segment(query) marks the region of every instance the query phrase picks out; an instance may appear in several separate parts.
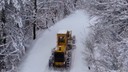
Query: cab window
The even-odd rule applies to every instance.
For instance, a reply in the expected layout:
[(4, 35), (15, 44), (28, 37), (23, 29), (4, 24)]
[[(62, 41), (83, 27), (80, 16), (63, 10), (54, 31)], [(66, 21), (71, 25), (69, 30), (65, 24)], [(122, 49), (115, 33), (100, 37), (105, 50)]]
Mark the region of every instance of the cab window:
[(59, 38), (58, 36), (58, 42), (61, 43), (65, 43), (65, 39), (64, 36), (60, 36)]

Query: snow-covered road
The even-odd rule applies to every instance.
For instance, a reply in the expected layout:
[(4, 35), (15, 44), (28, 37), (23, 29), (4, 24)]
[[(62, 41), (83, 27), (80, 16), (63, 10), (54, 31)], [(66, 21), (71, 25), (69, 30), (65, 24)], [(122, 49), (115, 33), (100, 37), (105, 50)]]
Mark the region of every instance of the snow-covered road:
[(70, 72), (89, 72), (88, 67), (86, 65), (84, 60), (83, 59), (84, 57), (82, 53), (84, 51), (84, 47), (82, 43), (82, 41), (87, 35), (88, 34), (89, 18), (88, 14), (87, 14), (83, 11), (81, 10), (77, 10), (79, 11), (75, 11), (75, 12), (64, 19), (58, 22), (53, 26), (49, 29), (44, 32), (42, 32), (42, 35), (38, 38), (33, 46), (32, 50), (29, 53), (27, 57), (23, 63), (20, 67), (20, 72), (47, 72), (48, 68), (47, 68), (50, 55), (51, 55), (51, 51), (56, 45), (56, 35), (59, 30), (72, 30), (74, 36), (75, 34), (76, 38), (76, 48), (73, 52), (73, 59), (72, 66)]

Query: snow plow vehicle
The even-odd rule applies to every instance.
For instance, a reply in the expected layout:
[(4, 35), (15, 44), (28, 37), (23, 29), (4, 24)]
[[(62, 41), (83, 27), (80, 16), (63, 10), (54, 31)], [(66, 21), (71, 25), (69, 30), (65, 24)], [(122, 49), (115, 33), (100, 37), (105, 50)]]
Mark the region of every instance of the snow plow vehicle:
[(50, 56), (49, 63), (49, 68), (53, 68), (56, 69), (61, 68), (62, 69), (66, 69), (70, 68), (71, 65), (72, 51), (75, 44), (75, 36), (72, 36), (72, 31), (62, 30), (63, 31), (59, 31), (57, 34), (57, 45), (52, 51), (52, 55)]

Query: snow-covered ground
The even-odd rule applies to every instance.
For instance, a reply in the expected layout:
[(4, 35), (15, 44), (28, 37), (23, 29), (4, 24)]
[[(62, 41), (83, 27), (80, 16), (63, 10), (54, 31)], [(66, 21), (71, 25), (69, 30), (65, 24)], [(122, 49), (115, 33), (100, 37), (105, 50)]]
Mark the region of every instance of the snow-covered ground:
[(49, 29), (44, 32), (43, 31), (41, 36), (40, 34), (40, 37), (35, 41), (35, 45), (34, 43), (32, 50), (29, 53), (27, 57), (23, 63), (20, 67), (20, 72), (49, 72), (48, 65), (49, 58), (51, 54), (51, 50), (56, 46), (56, 35), (59, 30), (72, 30), (74, 36), (75, 35), (76, 37), (76, 49), (74, 49), (73, 53), (72, 62), (72, 66), (70, 72), (89, 72), (88, 67), (87, 68), (86, 64), (84, 60), (84, 57), (82, 53), (84, 50), (84, 45), (82, 44), (82, 40), (85, 40), (85, 38), (88, 34), (89, 30), (88, 25), (89, 27), (89, 18), (88, 13), (87, 15), (84, 11), (80, 10), (77, 10), (79, 11), (75, 11), (75, 12), (64, 19), (60, 21), (53, 26)]

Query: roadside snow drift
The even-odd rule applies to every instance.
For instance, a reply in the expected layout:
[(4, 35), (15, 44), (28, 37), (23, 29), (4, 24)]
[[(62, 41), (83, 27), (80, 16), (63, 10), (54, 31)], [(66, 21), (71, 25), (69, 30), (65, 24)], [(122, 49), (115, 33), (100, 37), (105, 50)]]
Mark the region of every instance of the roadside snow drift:
[[(88, 14), (87, 15), (84, 11), (80, 10), (77, 10), (79, 11), (75, 11), (75, 12), (64, 19), (60, 21), (53, 26), (49, 29), (44, 32), (43, 30), (42, 33), (42, 34), (37, 40), (33, 46), (32, 50), (29, 53), (27, 57), (23, 63), (20, 67), (20, 72), (49, 72), (48, 65), (49, 58), (51, 54), (51, 50), (56, 46), (56, 35), (59, 30), (72, 30), (74, 36), (75, 34), (76, 38), (76, 49), (74, 49), (73, 54), (72, 60), (72, 64), (70, 72), (89, 72), (89, 71), (84, 60), (84, 57), (82, 53), (84, 49), (84, 47), (82, 43), (82, 40), (85, 40), (85, 36), (87, 36), (89, 23), (89, 19)], [(53, 70), (52, 72), (54, 72)]]

